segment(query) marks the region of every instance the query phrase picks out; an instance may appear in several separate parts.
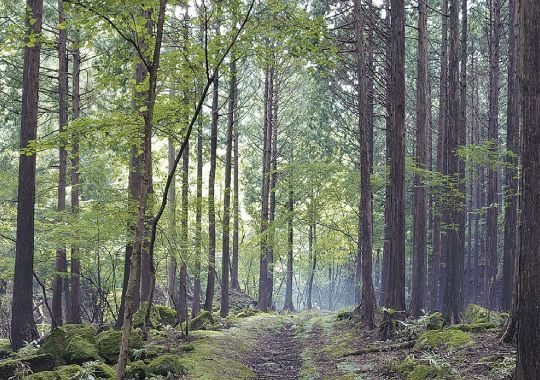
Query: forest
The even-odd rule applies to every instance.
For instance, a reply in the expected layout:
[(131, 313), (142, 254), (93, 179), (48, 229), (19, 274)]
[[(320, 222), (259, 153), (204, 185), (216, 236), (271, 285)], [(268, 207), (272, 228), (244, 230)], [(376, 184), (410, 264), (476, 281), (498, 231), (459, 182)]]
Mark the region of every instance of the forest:
[(0, 360), (0, 379), (271, 379), (540, 379), (540, 251), (540, 158), (540, 76), (540, 8), (532, 0), (176, 0), (3, 0), (0, 6), (0, 203)]

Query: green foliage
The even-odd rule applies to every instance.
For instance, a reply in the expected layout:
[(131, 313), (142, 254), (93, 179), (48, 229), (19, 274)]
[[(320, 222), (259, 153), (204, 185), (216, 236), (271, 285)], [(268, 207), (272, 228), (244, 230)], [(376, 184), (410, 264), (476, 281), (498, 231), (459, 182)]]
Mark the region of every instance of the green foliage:
[(158, 357), (153, 360), (148, 364), (147, 368), (147, 372), (151, 374), (158, 375), (166, 376), (169, 372), (175, 375), (180, 374), (183, 370), (183, 366), (178, 356), (169, 354)]

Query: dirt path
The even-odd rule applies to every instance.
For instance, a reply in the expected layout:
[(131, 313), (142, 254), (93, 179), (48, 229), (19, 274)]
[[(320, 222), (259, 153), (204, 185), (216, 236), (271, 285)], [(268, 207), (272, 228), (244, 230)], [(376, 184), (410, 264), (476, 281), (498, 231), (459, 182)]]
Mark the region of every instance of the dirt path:
[(260, 338), (258, 348), (249, 354), (244, 358), (243, 363), (254, 371), (258, 380), (269, 379), (294, 380), (301, 378), (301, 374), (302, 360), (300, 355), (303, 347), (301, 341), (295, 337), (295, 328), (292, 321), (283, 325), (281, 329), (271, 334), (265, 335)]

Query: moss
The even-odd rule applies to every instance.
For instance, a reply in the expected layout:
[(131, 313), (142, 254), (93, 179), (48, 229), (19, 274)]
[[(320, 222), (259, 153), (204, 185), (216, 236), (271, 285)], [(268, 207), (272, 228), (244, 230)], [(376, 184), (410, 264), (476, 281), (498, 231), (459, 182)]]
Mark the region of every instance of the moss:
[(425, 365), (417, 365), (419, 366), (415, 366), (413, 370), (408, 374), (407, 379), (408, 380), (425, 380), (429, 374), (429, 367)]
[[(121, 344), (122, 335), (122, 331), (109, 330), (108, 332), (101, 337), (98, 341), (97, 345), (100, 355), (104, 358), (107, 363), (112, 364), (117, 363)], [(130, 349), (138, 349), (142, 347), (142, 340), (140, 336), (136, 331), (132, 331), (130, 335)]]
[(74, 364), (81, 364), (85, 362), (102, 360), (99, 354), (98, 349), (95, 343), (93, 344), (84, 339), (84, 338), (77, 335), (73, 335), (69, 340), (64, 355), (67, 363)]
[(170, 354), (168, 354), (159, 357), (150, 362), (147, 368), (147, 372), (151, 374), (158, 375), (166, 376), (169, 372), (175, 375), (179, 374), (183, 371), (183, 367), (178, 356)]
[(115, 370), (106, 364), (100, 362), (96, 362), (91, 365), (95, 379), (114, 379), (115, 374)]
[(0, 359), (2, 359), (8, 357), (13, 353), (11, 349), (10, 340), (8, 339), (0, 339)]
[(461, 324), (450, 326), (447, 328), (450, 330), (458, 330), (466, 332), (478, 333), (481, 332), (491, 329), (496, 329), (497, 327), (496, 323), (490, 322), (482, 322), (484, 323), (465, 324)]
[(194, 344), (190, 344), (192, 343), (184, 345), (181, 347), (183, 351), (188, 352), (194, 351), (195, 349), (195, 348)]
[[(178, 315), (176, 311), (167, 307), (160, 305), (152, 304), (151, 308), (150, 317), (150, 323), (152, 327), (156, 328), (165, 326), (169, 325), (172, 326), (176, 326), (178, 323)], [(146, 309), (147, 302), (144, 302), (140, 307), (138, 311), (133, 315), (133, 327), (140, 327), (144, 325), (144, 320)]]
[(26, 376), (26, 380), (71, 380), (76, 379), (83, 369), (80, 365), (70, 365), (58, 368), (54, 371), (45, 371), (33, 374), (27, 377)]
[(338, 312), (336, 316), (337, 320), (341, 320), (350, 319), (351, 315), (351, 311), (349, 310), (342, 310)]
[(405, 375), (411, 371), (415, 366), (415, 361), (413, 356), (409, 355), (403, 360), (402, 364), (399, 365), (392, 368), (392, 371), (404, 374)]
[(480, 306), (473, 304), (469, 304), (465, 310), (463, 314), (463, 319), (471, 324), (475, 324), (487, 322), (491, 322), (496, 324), (500, 326), (504, 324), (505, 320), (501, 315), (493, 311), (489, 312), (489, 321), (487, 320), (488, 316), (488, 310)]
[(434, 348), (444, 345), (448, 348), (465, 346), (474, 344), (475, 342), (468, 333), (458, 330), (430, 330), (423, 333), (416, 343), (414, 348), (418, 351), (427, 347)]
[(190, 330), (199, 330), (205, 328), (209, 325), (214, 324), (214, 319), (209, 311), (203, 310), (197, 316), (197, 317), (191, 320), (189, 327)]
[(144, 362), (139, 360), (134, 362), (127, 366), (125, 378), (129, 380), (144, 380), (146, 376), (146, 366)]
[(3, 361), (0, 365), (0, 379), (8, 379), (13, 376), (17, 372), (25, 372), (30, 373), (34, 372), (51, 371), (54, 367), (54, 363), (53, 359), (50, 354), (40, 354), (42, 355), (37, 355), (25, 357), (20, 359), (14, 359)]
[(440, 330), (443, 328), (445, 321), (442, 317), (442, 314), (439, 312), (435, 312), (426, 318), (426, 326), (427, 330)]
[(250, 309), (244, 309), (238, 313), (236, 317), (239, 318), (243, 318), (252, 316), (256, 314), (256, 313), (254, 310)]

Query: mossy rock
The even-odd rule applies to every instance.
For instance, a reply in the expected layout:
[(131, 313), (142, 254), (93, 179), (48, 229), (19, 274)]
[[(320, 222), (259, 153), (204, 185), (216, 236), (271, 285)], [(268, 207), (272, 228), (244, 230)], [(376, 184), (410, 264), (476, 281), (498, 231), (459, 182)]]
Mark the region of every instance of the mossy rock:
[(198, 314), (196, 318), (192, 319), (190, 323), (189, 328), (191, 331), (195, 330), (199, 330), (205, 328), (209, 325), (211, 325), (215, 323), (211, 313), (209, 311), (203, 310)]
[(474, 339), (467, 333), (460, 330), (430, 330), (423, 333), (417, 341), (414, 347), (417, 350), (421, 350), (428, 347), (434, 349), (440, 346), (445, 346), (448, 348), (456, 348), (475, 344)]
[[(169, 325), (175, 327), (178, 323), (178, 315), (176, 311), (167, 307), (160, 305), (152, 304), (151, 308), (150, 317), (150, 326), (156, 328)], [(144, 324), (144, 320), (146, 309), (147, 302), (144, 302), (139, 308), (137, 312), (133, 316), (133, 327), (142, 327)]]
[(443, 328), (445, 321), (442, 317), (442, 314), (439, 312), (435, 312), (426, 318), (426, 329), (429, 330), (440, 330)]
[(340, 320), (350, 319), (351, 317), (351, 311), (349, 310), (342, 310), (338, 312), (336, 316), (337, 320), (342, 321)]
[(104, 363), (98, 362), (92, 364), (93, 376), (97, 379), (114, 379), (115, 375), (115, 370), (106, 364)]
[[(97, 343), (97, 347), (99, 351), (100, 356), (103, 357), (108, 364), (115, 364), (118, 360), (119, 353), (121, 344), (122, 335), (122, 331), (109, 330), (109, 331), (103, 334)], [(132, 331), (130, 335), (130, 349), (140, 349), (143, 344), (142, 340), (140, 336), (137, 331)]]
[(498, 326), (502, 326), (505, 322), (505, 318), (504, 318), (499, 314), (493, 311), (490, 311), (489, 316), (489, 322), (488, 319), (488, 310), (480, 306), (473, 304), (469, 304), (465, 310), (463, 314), (463, 320), (471, 324), (477, 324), (481, 323), (490, 322), (497, 324)]
[(54, 360), (50, 354), (42, 354), (40, 355), (31, 356), (19, 359), (15, 359), (7, 360), (1, 363), (0, 364), (0, 379), (8, 379), (14, 376), (15, 372), (20, 370), (22, 366), (34, 373), (45, 371), (51, 371), (54, 367)]
[(429, 367), (425, 365), (418, 365), (414, 367), (414, 368), (407, 376), (407, 380), (425, 380), (428, 376), (430, 374)]
[(402, 364), (399, 365), (392, 368), (392, 371), (400, 373), (406, 375), (416, 366), (415, 361), (413, 356), (409, 355), (403, 360)]
[(184, 345), (181, 347), (184, 352), (190, 352), (195, 350), (195, 348), (194, 344), (190, 343), (185, 345)]
[(142, 361), (139, 360), (134, 362), (127, 366), (125, 378), (128, 380), (144, 380), (146, 377), (146, 364)]
[(252, 316), (256, 314), (256, 313), (254, 310), (250, 309), (245, 309), (241, 311), (235, 316), (238, 318), (243, 318)]
[[(91, 327), (87, 327), (80, 325), (68, 324), (53, 330), (50, 334), (46, 336), (39, 352), (50, 354), (53, 358), (55, 365), (59, 366), (67, 364), (79, 364), (85, 361), (92, 360), (98, 360), (96, 343), (95, 330)], [(79, 349), (84, 349), (84, 352), (75, 352)], [(71, 360), (75, 357), (75, 361)]]
[(0, 339), (0, 359), (3, 359), (8, 357), (12, 355), (13, 353), (12, 349), (11, 348), (11, 344), (9, 339)]
[(45, 371), (36, 373), (29, 376), (24, 379), (28, 380), (71, 380), (76, 379), (83, 369), (80, 365), (69, 365), (62, 367), (58, 368), (54, 371)]
[(477, 333), (492, 329), (497, 329), (498, 327), (495, 323), (491, 322), (482, 322), (484, 323), (466, 324), (461, 324), (449, 326), (448, 329), (464, 331), (464, 332), (468, 332)]
[(183, 367), (180, 360), (178, 356), (170, 354), (168, 354), (159, 357), (150, 362), (150, 363), (147, 367), (147, 373), (157, 375), (167, 376), (169, 372), (174, 375), (178, 375), (183, 371)]

